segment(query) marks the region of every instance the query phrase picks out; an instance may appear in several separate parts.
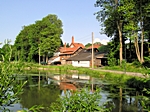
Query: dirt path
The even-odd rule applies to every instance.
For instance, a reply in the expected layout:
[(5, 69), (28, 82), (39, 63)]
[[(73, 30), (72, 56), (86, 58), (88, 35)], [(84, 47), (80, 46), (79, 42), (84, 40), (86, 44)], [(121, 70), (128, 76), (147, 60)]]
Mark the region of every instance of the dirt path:
[(121, 71), (111, 70), (97, 69), (93, 69), (95, 70), (105, 72), (107, 72), (119, 74), (124, 74), (132, 76), (136, 76), (145, 78), (145, 77), (142, 73), (130, 72)]

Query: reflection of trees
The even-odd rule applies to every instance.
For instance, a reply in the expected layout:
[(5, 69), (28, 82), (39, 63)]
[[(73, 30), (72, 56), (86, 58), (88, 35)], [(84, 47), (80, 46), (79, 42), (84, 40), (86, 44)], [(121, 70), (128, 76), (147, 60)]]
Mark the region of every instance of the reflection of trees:
[(38, 85), (39, 83), (37, 82), (40, 82), (40, 85), (47, 84), (47, 81), (45, 77), (43, 76), (38, 75), (40, 76), (29, 76), (31, 75), (27, 76), (27, 81), (26, 86), (28, 87), (32, 85)]
[(122, 87), (119, 87), (119, 112), (122, 112), (122, 95), (123, 97), (122, 92)]
[[(115, 84), (111, 85), (112, 84), (108, 85), (106, 86), (108, 87), (104, 86), (106, 87), (102, 89), (104, 89), (110, 93), (107, 97), (107, 98), (111, 100), (110, 102), (114, 105), (114, 109), (113, 107), (112, 112), (141, 112), (140, 108), (141, 108), (140, 104), (139, 103), (138, 97), (135, 95), (139, 95), (135, 93), (137, 93), (134, 89), (128, 88), (121, 86), (118, 87), (118, 85), (113, 85)], [(131, 96), (131, 94), (133, 95), (134, 93), (134, 96)], [(109, 106), (111, 105), (107, 105), (107, 107)]]
[(21, 104), (23, 108), (29, 108), (34, 105), (43, 105), (45, 107), (49, 107), (52, 102), (56, 101), (56, 100), (59, 96), (60, 95), (60, 91), (59, 88), (55, 85), (47, 85), (49, 86), (41, 87), (39, 91), (38, 87), (25, 87), (24, 90), (23, 94), (19, 96), (21, 100), (20, 103)]
[[(115, 82), (116, 83), (106, 83), (109, 81), (107, 81), (104, 83), (100, 84), (96, 84), (95, 82), (96, 81), (91, 78), (89, 82), (87, 83), (85, 80), (77, 78), (77, 79), (72, 80), (70, 76), (68, 76), (65, 80), (69, 81), (67, 83), (75, 85), (78, 89), (85, 87), (88, 87), (94, 90), (98, 87), (102, 88), (104, 91), (108, 91), (110, 93), (107, 98), (111, 100), (111, 104), (112, 103), (115, 105), (113, 109), (112, 108), (112, 112), (139, 112), (141, 111), (137, 110), (141, 108), (139, 104), (139, 98), (135, 97), (132, 97), (141, 94), (141, 92), (137, 92), (135, 91), (139, 89), (134, 90), (126, 87), (126, 86), (119, 82), (121, 79), (120, 80)], [(41, 76), (40, 74), (36, 76), (27, 76), (28, 81), (24, 89), (24, 93), (20, 96), (21, 100), (21, 102), (20, 102), (24, 108), (29, 108), (34, 105), (39, 105), (50, 106), (50, 104), (56, 100), (61, 93), (61, 91), (59, 87), (55, 85), (56, 83), (56, 81), (50, 80), (49, 84), (47, 80), (51, 78), (45, 76)], [(131, 79), (130, 84), (131, 86), (135, 85)], [(107, 105), (107, 107), (110, 107), (110, 105)], [(137, 87), (140, 88), (141, 86)], [(65, 88), (68, 89), (70, 89), (69, 88)], [(61, 78), (62, 79), (65, 77)], [(42, 86), (44, 85), (45, 87)], [(40, 91), (39, 89), (40, 86)], [(66, 87), (66, 85), (64, 86)], [(78, 76), (79, 78), (79, 75)], [(129, 82), (128, 83), (129, 85)]]

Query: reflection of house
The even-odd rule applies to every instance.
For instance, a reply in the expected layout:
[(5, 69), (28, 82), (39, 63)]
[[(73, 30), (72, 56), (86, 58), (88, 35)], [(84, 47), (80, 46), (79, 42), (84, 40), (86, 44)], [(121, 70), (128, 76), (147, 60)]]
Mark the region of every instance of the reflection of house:
[(70, 76), (74, 79), (79, 79), (90, 80), (92, 78), (90, 76), (84, 75), (82, 75), (74, 74)]
[(72, 90), (74, 91), (79, 89), (85, 87), (85, 84), (89, 84), (89, 80), (92, 84), (91, 86), (92, 88), (94, 87), (95, 89), (96, 85), (96, 82), (94, 82), (92, 77), (87, 75), (82, 74), (82, 75), (77, 74), (74, 74), (70, 75), (58, 75), (50, 76), (49, 75), (50, 79), (56, 80), (53, 82), (57, 82), (58, 86), (59, 86), (60, 90), (64, 90), (64, 92), (67, 90)]
[(61, 82), (59, 86), (60, 86), (60, 90), (65, 90), (63, 91), (70, 90), (75, 90), (73, 91), (77, 90), (77, 87), (73, 84), (72, 84), (65, 82)]
[(57, 53), (55, 53), (54, 57), (50, 59), (52, 63), (53, 62), (56, 61), (54, 60), (61, 61), (61, 64), (66, 64), (66, 59), (70, 58), (70, 57), (74, 56), (80, 52), (84, 47), (84, 45), (83, 44), (74, 42), (74, 37), (72, 37), (72, 42), (69, 47), (66, 47), (66, 43), (63, 48), (62, 46)]

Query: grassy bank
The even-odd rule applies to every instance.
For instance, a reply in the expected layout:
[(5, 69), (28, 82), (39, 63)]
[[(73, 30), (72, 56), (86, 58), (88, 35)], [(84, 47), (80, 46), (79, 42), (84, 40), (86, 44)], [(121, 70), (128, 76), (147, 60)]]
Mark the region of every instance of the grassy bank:
[[(106, 82), (111, 83), (113, 85), (117, 85), (121, 87), (126, 87), (126, 86), (130, 88), (136, 88), (137, 91), (143, 91), (144, 87), (145, 88), (149, 89), (150, 87), (150, 79), (148, 78), (143, 78), (135, 76), (132, 76), (124, 74), (119, 74), (111, 72), (106, 72), (98, 70), (96, 70), (89, 68), (78, 67), (68, 66), (64, 65), (66, 66), (50, 66), (46, 65), (42, 66), (44, 65), (33, 64), (28, 64), (28, 71), (29, 70), (37, 71), (40, 70), (40, 71), (47, 72), (47, 71), (53, 74), (65, 74), (69, 75), (70, 73), (70, 75), (75, 74), (82, 74), (94, 77), (100, 78), (100, 80), (104, 80), (105, 81), (106, 79)], [(29, 66), (30, 65), (30, 68)]]
[(148, 70), (141, 66), (137, 66), (132, 64), (133, 63), (126, 63), (126, 64), (121, 67), (122, 66), (105, 66), (99, 69), (109, 70), (113, 70), (122, 71), (131, 72), (142, 73), (143, 74), (147, 72)]
[[(70, 74), (84, 74), (95, 77), (101, 78), (105, 78), (106, 80), (115, 81), (117, 83), (124, 83), (128, 80), (132, 78), (133, 78), (133, 76), (129, 76), (124, 74), (120, 74), (107, 72), (95, 70), (89, 69), (91, 68), (75, 67), (66, 65), (56, 66), (43, 65), (33, 64), (27, 64), (26, 68), (29, 70), (38, 71), (36, 70), (45, 71), (50, 71), (52, 73), (67, 74), (65, 73)], [(136, 77), (137, 79), (139, 78), (137, 77)]]

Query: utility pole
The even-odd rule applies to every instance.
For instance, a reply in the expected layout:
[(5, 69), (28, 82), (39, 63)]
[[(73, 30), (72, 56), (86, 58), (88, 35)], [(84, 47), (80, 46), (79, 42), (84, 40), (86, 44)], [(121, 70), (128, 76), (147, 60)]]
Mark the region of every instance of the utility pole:
[(94, 37), (94, 33), (92, 31), (92, 70), (94, 67), (94, 54), (93, 45)]

